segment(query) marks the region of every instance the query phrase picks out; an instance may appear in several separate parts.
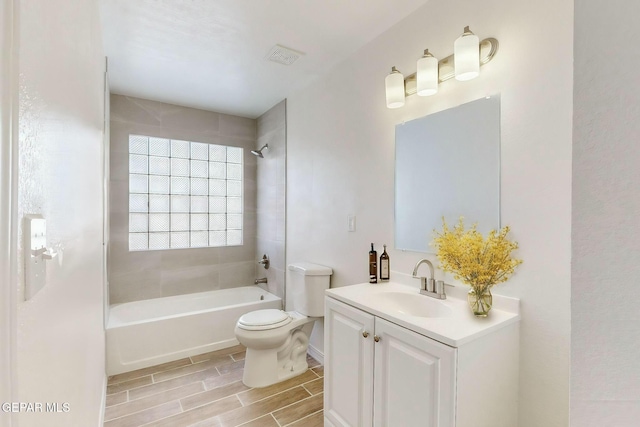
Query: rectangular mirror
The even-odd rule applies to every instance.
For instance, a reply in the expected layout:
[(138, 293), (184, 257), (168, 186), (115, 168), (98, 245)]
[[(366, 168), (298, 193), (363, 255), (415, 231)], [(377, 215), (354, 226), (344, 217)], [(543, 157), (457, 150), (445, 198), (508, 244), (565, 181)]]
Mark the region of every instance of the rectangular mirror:
[(467, 225), (478, 223), (478, 230), (484, 233), (500, 227), (500, 101), (498, 95), (478, 100), (408, 122), (396, 126), (395, 203), (395, 249), (434, 253), (433, 247), (429, 246), (434, 236), (433, 230), (441, 230), (443, 216), (451, 227), (463, 216)]

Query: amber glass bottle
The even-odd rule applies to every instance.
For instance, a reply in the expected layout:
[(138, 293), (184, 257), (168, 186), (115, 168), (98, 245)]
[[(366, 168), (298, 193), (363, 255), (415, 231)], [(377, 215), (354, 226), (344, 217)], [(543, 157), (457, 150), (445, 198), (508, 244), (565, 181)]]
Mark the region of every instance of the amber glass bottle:
[(380, 280), (383, 281), (388, 281), (390, 277), (390, 270), (389, 257), (386, 251), (386, 245), (383, 245), (383, 252), (380, 257)]
[(369, 253), (369, 265), (370, 283), (377, 283), (377, 253), (374, 248), (374, 244), (372, 242), (371, 244), (371, 249)]

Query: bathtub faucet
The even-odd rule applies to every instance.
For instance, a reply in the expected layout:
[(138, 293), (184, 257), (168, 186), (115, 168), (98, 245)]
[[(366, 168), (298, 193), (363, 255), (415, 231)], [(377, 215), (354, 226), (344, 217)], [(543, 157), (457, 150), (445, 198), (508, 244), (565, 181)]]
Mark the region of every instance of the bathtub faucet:
[(262, 284), (262, 283), (266, 284), (267, 283), (267, 279), (265, 276), (264, 278), (256, 279), (254, 282), (254, 284)]

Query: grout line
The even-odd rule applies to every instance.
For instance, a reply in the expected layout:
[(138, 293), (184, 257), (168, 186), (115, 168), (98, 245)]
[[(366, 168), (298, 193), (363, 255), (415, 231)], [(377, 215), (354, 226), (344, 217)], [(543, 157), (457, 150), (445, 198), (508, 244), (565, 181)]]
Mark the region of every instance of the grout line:
[[(271, 412), (271, 413), (275, 420), (275, 416), (273, 416), (273, 413), (284, 409), (301, 403), (318, 395), (311, 395), (309, 396), (304, 398), (285, 406), (279, 408)], [(276, 422), (278, 422), (277, 420), (276, 418)]]
[[(324, 408), (320, 410), (319, 410), (304, 417), (296, 420), (290, 423), (283, 427), (289, 426), (293, 424), (311, 417), (312, 416), (313, 416), (324, 410)], [(277, 420), (276, 421), (277, 423)]]
[(282, 427), (282, 425), (281, 425), (273, 414), (273, 413), (272, 411), (269, 415), (273, 416), (272, 417), (275, 421), (277, 425), (277, 426)]

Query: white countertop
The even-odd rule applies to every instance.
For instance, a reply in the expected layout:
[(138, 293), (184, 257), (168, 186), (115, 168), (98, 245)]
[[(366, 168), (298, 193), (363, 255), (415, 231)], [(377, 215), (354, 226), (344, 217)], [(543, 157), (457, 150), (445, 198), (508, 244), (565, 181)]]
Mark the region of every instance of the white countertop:
[[(418, 294), (418, 290), (414, 287), (392, 282), (373, 284), (365, 283), (330, 289), (326, 290), (326, 295), (330, 297), (397, 324), (418, 333), (453, 347), (459, 347), (493, 331), (519, 321), (519, 300), (507, 297), (494, 295), (494, 305), (487, 318), (480, 318), (473, 315), (466, 299), (460, 299), (447, 295), (447, 299), (443, 300), (434, 299), (434, 303), (440, 303), (450, 308), (451, 315), (446, 317), (422, 317), (405, 314), (397, 310), (391, 310), (384, 300), (384, 293), (391, 292), (397, 293)], [(432, 299), (428, 296), (420, 295), (420, 297)]]

